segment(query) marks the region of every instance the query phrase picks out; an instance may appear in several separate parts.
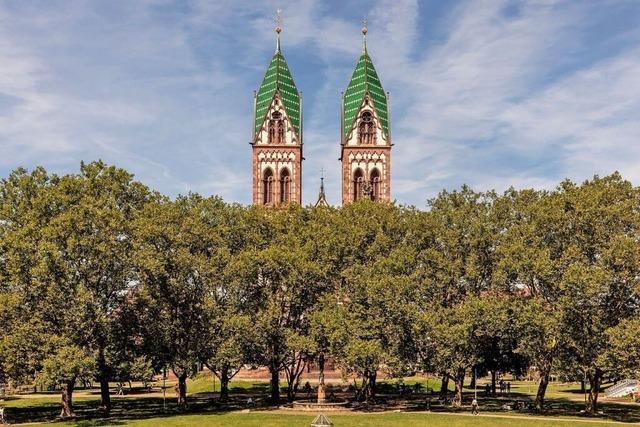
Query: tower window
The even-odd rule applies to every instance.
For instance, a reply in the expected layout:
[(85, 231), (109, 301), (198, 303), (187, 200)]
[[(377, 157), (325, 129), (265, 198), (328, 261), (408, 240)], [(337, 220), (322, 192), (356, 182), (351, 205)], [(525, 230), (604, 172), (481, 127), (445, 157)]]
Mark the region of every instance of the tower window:
[(273, 112), (269, 121), (268, 128), (268, 144), (280, 144), (285, 142), (285, 126), (283, 118), (281, 113), (277, 111)]
[(280, 178), (280, 203), (288, 203), (291, 199), (291, 179), (289, 171), (286, 168), (281, 171)]
[(362, 113), (358, 130), (359, 143), (369, 145), (375, 144), (376, 140), (375, 125), (373, 119), (373, 115), (370, 111), (366, 111)]
[(263, 175), (263, 204), (268, 205), (273, 204), (274, 198), (274, 179), (273, 172), (271, 168), (267, 168)]
[(276, 121), (274, 120), (270, 120), (268, 126), (268, 143), (271, 144), (275, 142), (276, 134)]
[(375, 168), (370, 172), (371, 192), (371, 197), (373, 201), (379, 200), (381, 191), (381, 182), (379, 169)]
[(363, 193), (364, 175), (363, 171), (359, 168), (354, 172), (353, 179), (353, 201), (357, 201), (363, 197)]
[(285, 131), (284, 122), (283, 120), (279, 120), (278, 123), (278, 137), (277, 139), (279, 144), (281, 144), (285, 143)]

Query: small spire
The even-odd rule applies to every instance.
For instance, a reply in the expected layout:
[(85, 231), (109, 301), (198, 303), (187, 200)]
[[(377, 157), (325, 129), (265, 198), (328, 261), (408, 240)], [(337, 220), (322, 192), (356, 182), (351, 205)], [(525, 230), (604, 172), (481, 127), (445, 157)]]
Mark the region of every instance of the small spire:
[(328, 201), (327, 203), (324, 187), (324, 170), (325, 169), (321, 168), (321, 178), (320, 189), (318, 199), (315, 205), (315, 207), (322, 206), (329, 206)]
[(363, 36), (363, 53), (365, 53), (367, 52), (366, 41), (366, 36), (368, 32), (367, 24), (368, 24), (367, 20), (364, 16), (361, 20), (362, 27), (361, 31)]
[(276, 17), (275, 17), (274, 21), (275, 21), (276, 43), (276, 52), (280, 52), (280, 34), (282, 31), (282, 20), (281, 15), (282, 11), (281, 9), (277, 9)]

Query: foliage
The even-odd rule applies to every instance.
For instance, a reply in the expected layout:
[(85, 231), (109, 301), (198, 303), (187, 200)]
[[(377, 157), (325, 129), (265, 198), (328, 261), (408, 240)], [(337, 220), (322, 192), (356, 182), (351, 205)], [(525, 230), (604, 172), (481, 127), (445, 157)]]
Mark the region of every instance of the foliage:
[(519, 373), (535, 367), (541, 379), (535, 401), (541, 409), (551, 372), (570, 378), (587, 377), (590, 383), (586, 412), (595, 413), (602, 381), (638, 374), (638, 315), (640, 311), (640, 190), (617, 174), (576, 184), (565, 180), (553, 191), (507, 190), (504, 194), (475, 192), (468, 187), (440, 193), (424, 210), (363, 200), (338, 209), (290, 205), (273, 208), (233, 206), (216, 197), (204, 198), (194, 193), (171, 200), (152, 192), (123, 170), (98, 162), (82, 165), (78, 174), (51, 176), (41, 167), (31, 172), (19, 169), (0, 182), (0, 364), (0, 381), (31, 385), (37, 380), (61, 389), (65, 415), (73, 415), (71, 398), (76, 380), (92, 377), (101, 381), (102, 409), (109, 409), (109, 380), (148, 380), (153, 373), (171, 367), (179, 379), (179, 404), (186, 404), (186, 379), (203, 363), (221, 380), (223, 401), (234, 373), (247, 364), (267, 366), (271, 373), (271, 399), (280, 401), (280, 374), (284, 374), (288, 399), (294, 400), (302, 372), (318, 355), (329, 356), (355, 382), (357, 399), (375, 398), (377, 375), (398, 376), (425, 370), (455, 382), (455, 404), (461, 404), (464, 377), (474, 371)]

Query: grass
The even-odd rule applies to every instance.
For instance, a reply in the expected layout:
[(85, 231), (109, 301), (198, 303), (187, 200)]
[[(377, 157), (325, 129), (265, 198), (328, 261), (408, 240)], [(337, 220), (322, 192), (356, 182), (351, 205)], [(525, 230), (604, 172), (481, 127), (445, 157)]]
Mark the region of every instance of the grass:
[[(501, 417), (481, 415), (476, 417), (468, 415), (455, 415), (424, 413), (386, 413), (382, 414), (328, 414), (336, 427), (415, 427), (419, 426), (442, 427), (479, 427), (500, 426), (511, 427), (515, 425), (525, 427), (588, 427), (612, 425), (621, 425), (617, 423), (583, 421), (579, 420), (535, 419), (529, 419), (509, 417)], [(200, 426), (271, 427), (294, 427), (309, 426), (315, 415), (251, 412), (253, 413), (236, 413), (202, 414), (173, 416), (168, 418), (154, 418), (142, 420), (112, 421), (105, 423), (94, 421), (56, 425), (75, 426), (113, 425), (142, 426), (160, 426), (164, 425), (179, 426)]]
[[(211, 373), (202, 373), (192, 380), (188, 380), (188, 392), (191, 394), (211, 393), (220, 391), (220, 381), (216, 378), (214, 379)], [(268, 390), (268, 383), (264, 381), (236, 380), (232, 380), (229, 385), (230, 393), (245, 393), (249, 391), (254, 393), (260, 391), (266, 393)], [(174, 381), (171, 385), (175, 385)]]
[[(469, 407), (464, 408), (456, 414), (451, 414), (452, 408), (438, 405), (436, 394), (431, 399), (431, 412), (425, 412), (427, 408), (424, 395), (400, 397), (396, 394), (398, 380), (383, 380), (379, 382), (381, 402), (374, 406), (361, 408), (357, 411), (329, 414), (336, 426), (467, 426), (563, 426), (610, 425), (621, 425), (617, 421), (640, 422), (640, 405), (627, 402), (600, 402), (605, 415), (594, 418), (580, 417), (580, 411), (583, 407), (583, 397), (578, 384), (553, 383), (549, 386), (548, 395), (551, 408), (542, 415), (523, 412), (502, 410), (500, 406), (515, 399), (525, 400), (536, 392), (536, 385), (532, 382), (512, 382), (511, 395), (485, 399), (481, 390), (485, 383), (481, 381), (478, 385), (481, 409), (481, 417), (469, 417)], [(189, 407), (187, 412), (180, 412), (175, 404), (174, 382), (167, 382), (166, 407), (158, 389), (153, 393), (141, 393), (112, 397), (113, 407), (111, 418), (99, 419), (99, 389), (79, 390), (74, 395), (74, 405), (79, 418), (72, 423), (56, 422), (56, 426), (78, 425), (82, 426), (105, 425), (213, 425), (241, 427), (248, 426), (308, 426), (315, 414), (311, 414), (279, 410), (263, 405), (268, 392), (268, 382), (257, 380), (238, 380), (231, 383), (231, 401), (223, 406), (215, 400), (214, 391), (219, 392), (219, 381), (214, 382), (210, 375), (200, 375), (188, 383)], [(59, 393), (41, 393), (10, 398), (1, 404), (7, 407), (7, 414), (11, 423), (31, 422), (31, 423), (55, 421), (61, 407)], [(261, 409), (249, 413), (240, 413), (249, 394), (260, 401)], [(424, 391), (427, 387), (427, 378), (419, 377), (405, 378), (404, 383), (407, 387), (420, 382)], [(438, 393), (440, 384), (438, 379), (430, 378), (428, 382), (428, 387)], [(467, 388), (465, 399), (468, 406), (473, 392)]]

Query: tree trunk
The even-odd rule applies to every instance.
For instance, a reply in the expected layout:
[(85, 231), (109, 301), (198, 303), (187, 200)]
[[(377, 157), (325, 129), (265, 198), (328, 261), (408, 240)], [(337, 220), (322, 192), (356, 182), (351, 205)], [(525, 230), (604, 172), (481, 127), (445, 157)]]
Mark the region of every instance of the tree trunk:
[(475, 368), (471, 373), (471, 377), (470, 388), (475, 390), (476, 388), (477, 379), (476, 377), (476, 373)]
[(440, 392), (440, 399), (446, 399), (448, 391), (449, 377), (449, 376), (445, 374), (442, 378)]
[(590, 387), (585, 412), (590, 415), (595, 415), (597, 411), (597, 404), (603, 372), (599, 369), (597, 367), (594, 373), (589, 373), (588, 375)]
[(535, 405), (538, 410), (544, 410), (544, 401), (547, 388), (550, 378), (550, 371), (551, 363), (550, 363), (539, 370), (540, 380), (537, 392), (535, 401)]
[(186, 395), (187, 389), (186, 383), (187, 377), (187, 370), (183, 370), (178, 377), (178, 387), (177, 404), (179, 408), (183, 408), (187, 406), (187, 393)]
[(71, 417), (75, 417), (75, 413), (73, 409), (72, 396), (74, 390), (75, 382), (75, 378), (63, 385), (61, 394), (62, 400), (62, 407), (60, 417), (64, 418)]
[(492, 396), (496, 396), (496, 390), (497, 372), (494, 370), (492, 370), (491, 373), (491, 390)]
[(371, 372), (369, 372), (369, 376), (368, 387), (369, 387), (368, 398), (375, 398), (377, 390), (376, 380), (377, 378), (377, 372), (378, 371), (374, 370)]
[(463, 368), (459, 368), (456, 374), (455, 381), (455, 394), (453, 402), (453, 407), (460, 407), (462, 404), (462, 396), (464, 383), (465, 371)]
[(109, 415), (111, 408), (111, 404), (109, 388), (109, 369), (106, 363), (104, 355), (104, 350), (100, 348), (98, 358), (98, 373), (100, 385), (101, 400), (101, 404), (100, 409), (105, 415)]
[(270, 386), (271, 390), (271, 403), (276, 405), (280, 403), (280, 398), (279, 375), (279, 371), (274, 363), (270, 366), (271, 376)]
[(220, 391), (220, 402), (224, 402), (228, 401), (229, 395), (229, 391), (228, 389), (230, 380), (229, 377), (229, 373), (228, 369), (224, 368), (223, 367), (220, 377), (221, 390)]
[(111, 404), (108, 378), (100, 376), (100, 380), (101, 400), (101, 405), (100, 410), (107, 416), (110, 412), (111, 408)]

